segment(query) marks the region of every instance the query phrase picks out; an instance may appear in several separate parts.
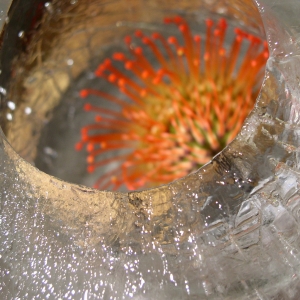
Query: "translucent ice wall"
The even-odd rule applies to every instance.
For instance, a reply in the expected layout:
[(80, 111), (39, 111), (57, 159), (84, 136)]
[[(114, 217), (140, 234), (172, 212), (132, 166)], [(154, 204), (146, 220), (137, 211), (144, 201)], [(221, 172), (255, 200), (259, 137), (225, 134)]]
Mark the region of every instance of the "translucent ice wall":
[[(297, 299), (300, 294), (300, 257), (299, 222), (300, 218), (299, 171), (299, 97), (300, 83), (299, 44), (300, 22), (298, 16), (300, 5), (298, 1), (259, 0), (256, 4), (260, 12), (270, 49), (265, 79), (256, 105), (237, 138), (207, 165), (193, 174), (162, 187), (140, 192), (122, 193), (104, 192), (68, 183), (47, 175), (35, 168), (29, 163), (34, 149), (34, 139), (25, 148), (19, 135), (8, 141), (1, 130), (0, 145), (0, 198), (1, 204), (0, 269), (0, 299), (195, 299)], [(15, 84), (23, 70), (32, 67), (36, 81), (28, 80), (22, 87), (35, 92), (34, 85), (44, 83), (36, 99), (55, 101), (73, 76), (81, 72), (74, 67), (65, 72), (60, 68), (65, 58), (80, 59), (76, 52), (83, 44), (68, 44), (72, 51), (65, 50), (65, 56), (57, 56), (56, 64), (51, 64), (47, 57), (24, 63), (24, 69), (17, 68), (20, 73), (11, 74), (8, 67), (3, 65), (4, 75)], [(191, 11), (204, 9), (235, 18), (260, 31), (255, 5), (248, 1), (205, 1), (192, 8), (191, 2), (176, 4), (176, 10)], [(155, 2), (128, 2), (116, 1), (100, 7), (104, 16), (111, 18), (110, 12), (117, 8), (126, 13), (117, 15), (113, 21), (141, 16), (135, 12), (143, 11), (143, 18), (151, 17), (159, 4)], [(3, 111), (10, 84), (4, 79), (1, 89)], [(46, 45), (59, 48), (62, 40), (52, 38)], [(65, 26), (75, 15), (71, 8), (64, 17)], [(69, 29), (64, 37), (73, 34), (78, 41), (83, 30), (79, 28), (76, 34)], [(45, 3), (51, 17), (56, 8), (55, 3)], [(174, 3), (169, 1), (159, 14), (163, 15)], [(52, 20), (53, 37), (60, 29)], [(39, 112), (43, 114), (43, 107), (40, 103)], [(3, 128), (8, 136), (10, 128)], [(16, 104), (22, 106), (24, 99)], [(85, 14), (84, 9), (76, 13)]]

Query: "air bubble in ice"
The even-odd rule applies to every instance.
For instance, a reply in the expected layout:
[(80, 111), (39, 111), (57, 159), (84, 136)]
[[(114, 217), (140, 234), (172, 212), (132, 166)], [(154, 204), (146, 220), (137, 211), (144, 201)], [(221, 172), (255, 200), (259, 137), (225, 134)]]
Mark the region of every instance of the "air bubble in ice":
[(7, 113), (6, 115), (6, 119), (10, 121), (13, 119), (13, 115), (11, 113)]
[(8, 108), (12, 110), (15, 110), (16, 106), (16, 104), (14, 102), (10, 101), (8, 101), (7, 104)]
[(24, 31), (20, 31), (18, 34), (19, 39), (20, 38), (24, 38), (25, 34), (25, 32)]
[(0, 88), (0, 93), (5, 96), (6, 94), (7, 93), (5, 88), (1, 87)]
[(53, 7), (51, 3), (50, 2), (46, 2), (44, 5), (47, 10), (49, 13), (53, 13)]
[(24, 110), (25, 114), (29, 115), (30, 114), (32, 113), (32, 109), (30, 107), (26, 107)]

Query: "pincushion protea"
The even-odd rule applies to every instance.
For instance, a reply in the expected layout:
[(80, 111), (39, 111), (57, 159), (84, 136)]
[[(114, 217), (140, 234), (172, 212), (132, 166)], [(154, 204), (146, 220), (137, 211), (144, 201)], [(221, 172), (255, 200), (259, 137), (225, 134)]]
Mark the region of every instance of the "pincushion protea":
[[(211, 20), (206, 20), (206, 35), (203, 41), (199, 35), (193, 35), (186, 21), (180, 16), (165, 19), (166, 24), (176, 24), (182, 36), (182, 45), (174, 35), (167, 38), (156, 31), (149, 37), (140, 30), (135, 32), (135, 39), (139, 40), (141, 46), (135, 47), (130, 36), (124, 38), (130, 52), (130, 57), (118, 52), (113, 54), (112, 59), (106, 59), (95, 71), (96, 76), (106, 79), (111, 84), (116, 86), (121, 94), (125, 95), (130, 101), (123, 100), (98, 90), (88, 89), (81, 90), (80, 94), (83, 99), (92, 94), (100, 97), (104, 100), (115, 103), (116, 109), (108, 109), (102, 106), (96, 107), (88, 103), (83, 107), (87, 111), (98, 112), (94, 123), (82, 127), (82, 138), (75, 148), (80, 151), (85, 144), (88, 152), (88, 171), (92, 172), (97, 168), (114, 163), (113, 167), (102, 175), (95, 184), (96, 188), (105, 189), (109, 188), (117, 189), (124, 184), (129, 190), (166, 183), (186, 175), (207, 162), (236, 136), (255, 101), (258, 90), (254, 88), (258, 76), (268, 57), (267, 44), (259, 38), (236, 28), (233, 34), (233, 42), (225, 49), (224, 41), (228, 26), (223, 18), (216, 24)], [(158, 68), (154, 67), (143, 53), (146, 48), (151, 51), (157, 62)], [(123, 64), (124, 70), (115, 66), (117, 60)], [(117, 155), (115, 150), (130, 149), (129, 153), (124, 151)], [(109, 152), (113, 155), (109, 158), (104, 158), (102, 154)]]

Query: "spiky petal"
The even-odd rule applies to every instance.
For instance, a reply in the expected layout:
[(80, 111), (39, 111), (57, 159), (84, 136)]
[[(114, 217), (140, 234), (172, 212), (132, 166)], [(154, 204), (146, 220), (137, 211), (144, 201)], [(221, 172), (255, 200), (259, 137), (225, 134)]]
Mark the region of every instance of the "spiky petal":
[[(114, 163), (114, 167), (99, 178), (95, 185), (98, 189), (118, 188), (124, 184), (129, 190), (166, 183), (186, 175), (208, 161), (235, 137), (254, 104), (257, 92), (254, 87), (257, 81), (258, 76), (268, 57), (268, 51), (266, 42), (238, 28), (234, 29), (234, 38), (230, 47), (225, 47), (227, 28), (226, 20), (222, 19), (216, 24), (211, 20), (206, 21), (206, 38), (202, 41), (200, 35), (193, 35), (187, 22), (180, 16), (165, 19), (165, 23), (177, 26), (183, 37), (182, 45), (174, 35), (167, 38), (157, 32), (148, 37), (139, 29), (134, 37), (126, 36), (125, 41), (130, 53), (130, 58), (123, 53), (114, 53), (111, 59), (106, 59), (95, 71), (96, 76), (103, 78), (119, 89), (120, 93), (126, 96), (131, 101), (126, 101), (98, 90), (84, 89), (80, 94), (82, 98), (92, 95), (97, 95), (102, 99), (114, 103), (119, 109), (114, 110), (85, 104), (85, 110), (97, 113), (95, 123), (83, 126), (81, 141), (75, 146), (79, 151), (85, 144), (88, 152), (87, 162), (89, 173), (100, 167)], [(159, 67), (155, 68), (143, 53), (146, 48), (151, 49)], [(124, 67), (123, 71), (116, 67), (116, 62), (121, 62)], [(132, 39), (139, 40), (140, 46), (133, 46)], [(126, 149), (131, 151), (115, 155), (116, 151)], [(109, 152), (113, 155), (109, 158), (104, 158), (103, 154)], [(129, 71), (130, 76), (124, 70)]]

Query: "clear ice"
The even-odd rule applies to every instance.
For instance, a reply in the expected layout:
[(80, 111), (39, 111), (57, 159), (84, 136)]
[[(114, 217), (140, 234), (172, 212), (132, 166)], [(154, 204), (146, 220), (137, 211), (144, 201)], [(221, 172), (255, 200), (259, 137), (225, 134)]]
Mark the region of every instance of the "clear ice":
[[(1, 203), (0, 226), (1, 230), (0, 243), (0, 299), (235, 299), (298, 299), (300, 294), (300, 194), (299, 190), (300, 170), (299, 160), (300, 132), (300, 103), (299, 20), (298, 13), (300, 6), (298, 1), (257, 0), (256, 4), (262, 17), (270, 49), (270, 58), (267, 64), (265, 79), (255, 107), (237, 138), (208, 164), (193, 174), (162, 187), (139, 192), (121, 193), (106, 192), (64, 182), (41, 172), (16, 154), (4, 135), (0, 134), (0, 199)], [(240, 1), (224, 1), (224, 5), (229, 3), (237, 15), (241, 10)], [(54, 85), (58, 90), (67, 84), (60, 80), (60, 84)], [(216, 1), (206, 1), (213, 6)], [(218, 11), (223, 13), (222, 4)], [(251, 1), (244, 1), (248, 6)]]

